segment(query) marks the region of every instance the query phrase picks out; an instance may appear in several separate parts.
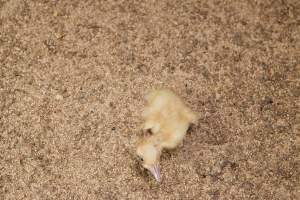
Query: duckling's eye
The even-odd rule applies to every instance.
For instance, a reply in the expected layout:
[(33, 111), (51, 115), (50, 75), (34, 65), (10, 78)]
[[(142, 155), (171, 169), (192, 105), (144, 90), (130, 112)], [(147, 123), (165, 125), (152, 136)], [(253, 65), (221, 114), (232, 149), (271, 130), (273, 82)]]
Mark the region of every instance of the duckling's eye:
[(141, 157), (139, 156), (138, 156), (138, 160), (142, 162), (145, 160)]

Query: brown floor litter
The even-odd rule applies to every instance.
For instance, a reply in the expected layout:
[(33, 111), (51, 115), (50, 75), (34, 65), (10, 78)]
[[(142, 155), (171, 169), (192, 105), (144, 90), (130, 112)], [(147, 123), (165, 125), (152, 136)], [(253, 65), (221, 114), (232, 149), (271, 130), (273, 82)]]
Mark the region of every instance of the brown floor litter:
[[(173, 0), (144, 1), (48, 0), (0, 0), (0, 199), (198, 199), (296, 199), (300, 194), (300, 100), (300, 2), (296, 0), (263, 0), (253, 1), (189, 0), (185, 1)], [(135, 156), (134, 143), (140, 133), (139, 128), (141, 124), (140, 112), (144, 104), (143, 95), (151, 88), (171, 88), (185, 100), (201, 117), (197, 125), (193, 126), (185, 139), (182, 147), (170, 152), (165, 152), (161, 162), (162, 183), (158, 184), (138, 163)]]

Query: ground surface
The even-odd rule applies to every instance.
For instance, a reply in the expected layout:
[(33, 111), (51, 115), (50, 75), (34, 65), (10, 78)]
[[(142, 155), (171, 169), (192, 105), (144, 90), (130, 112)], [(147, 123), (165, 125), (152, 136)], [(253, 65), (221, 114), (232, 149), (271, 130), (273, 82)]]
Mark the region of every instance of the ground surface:
[[(298, 199), (300, 194), (299, 181), (300, 173), (300, 116), (299, 109), (300, 87), (300, 5), (298, 0), (224, 1), (219, 0), (181, 1), (166, 0), (154, 1), (127, 1), (33, 0), (0, 0), (0, 199), (213, 199)], [(170, 87), (184, 99), (191, 108), (200, 114), (201, 118), (188, 134), (181, 148), (164, 154), (161, 165), (163, 182), (159, 185), (139, 165), (135, 157), (134, 142), (139, 135), (140, 114), (144, 104), (143, 96), (149, 88)]]

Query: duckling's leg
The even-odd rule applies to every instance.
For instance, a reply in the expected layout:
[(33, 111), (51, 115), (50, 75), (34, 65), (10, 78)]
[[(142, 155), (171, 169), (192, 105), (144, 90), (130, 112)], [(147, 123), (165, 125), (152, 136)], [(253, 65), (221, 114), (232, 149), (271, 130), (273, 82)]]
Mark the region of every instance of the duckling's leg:
[(143, 124), (143, 125), (142, 129), (145, 130), (146, 130), (150, 129), (152, 133), (157, 133), (160, 129), (160, 124), (154, 121), (150, 120), (149, 120), (147, 121)]

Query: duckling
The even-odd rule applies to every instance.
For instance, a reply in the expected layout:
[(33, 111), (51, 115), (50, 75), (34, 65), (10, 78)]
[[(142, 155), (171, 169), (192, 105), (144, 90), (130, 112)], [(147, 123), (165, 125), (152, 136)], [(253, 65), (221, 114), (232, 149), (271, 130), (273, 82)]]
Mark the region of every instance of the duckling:
[(159, 90), (155, 90), (146, 95), (145, 98), (147, 102), (147, 105), (143, 111), (142, 115), (145, 121), (143, 124), (142, 129), (145, 131), (149, 130), (153, 134), (146, 137), (140, 139), (137, 145), (137, 154), (143, 161), (143, 167), (149, 170), (153, 175), (158, 182), (160, 181), (160, 166), (159, 168), (160, 157), (163, 149), (172, 149), (177, 147), (182, 142), (185, 135), (191, 123), (195, 123), (198, 119), (197, 115), (189, 108), (183, 103), (182, 99), (170, 90), (164, 89)]

